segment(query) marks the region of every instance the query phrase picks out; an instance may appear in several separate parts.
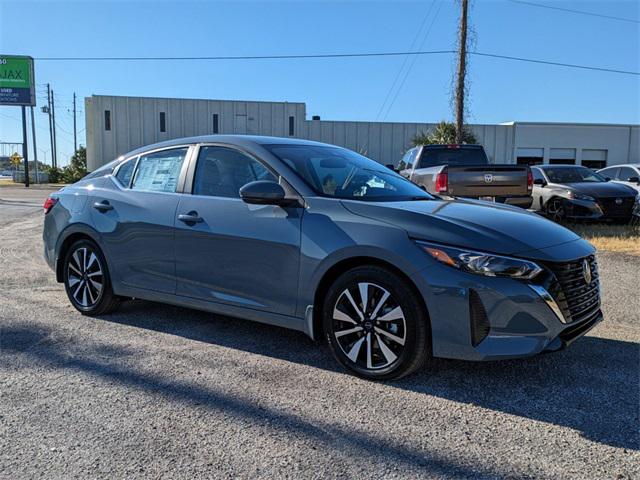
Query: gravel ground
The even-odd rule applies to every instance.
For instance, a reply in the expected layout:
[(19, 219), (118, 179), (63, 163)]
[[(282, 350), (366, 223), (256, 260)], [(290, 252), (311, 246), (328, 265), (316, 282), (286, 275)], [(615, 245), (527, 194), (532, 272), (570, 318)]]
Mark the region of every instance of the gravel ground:
[(603, 253), (599, 257), (603, 283), (606, 321), (565, 351), (525, 360), (481, 364), (436, 360), (418, 375), (393, 383), (372, 383), (352, 377), (336, 367), (326, 347), (315, 345), (302, 334), (231, 318), (141, 301), (126, 302), (118, 313), (97, 320), (81, 316), (70, 306), (62, 289), (41, 258), (42, 198), (46, 192), (24, 194), (1, 188), (0, 199), (0, 479), (39, 478), (281, 478), (415, 478), (640, 478), (639, 406), (640, 333), (639, 258)]

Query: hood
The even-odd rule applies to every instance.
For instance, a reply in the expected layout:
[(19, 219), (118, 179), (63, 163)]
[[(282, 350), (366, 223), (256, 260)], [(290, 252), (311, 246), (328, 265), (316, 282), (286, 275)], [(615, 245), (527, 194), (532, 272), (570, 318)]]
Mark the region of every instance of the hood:
[(541, 257), (533, 252), (567, 243), (579, 241), (585, 245), (576, 246), (576, 256), (583, 255), (585, 250), (592, 250), (588, 243), (569, 230), (538, 215), (516, 207), (506, 206), (489, 202), (466, 200), (445, 201), (441, 200), (429, 200), (427, 201), (381, 202), (371, 202), (343, 201), (343, 205), (354, 214), (383, 221), (403, 229), (413, 238), (454, 246), (501, 254), (510, 255), (527, 252), (529, 258)]
[(618, 196), (623, 197), (634, 196), (638, 193), (632, 188), (622, 184), (611, 182), (584, 182), (580, 183), (571, 183), (563, 184), (570, 189), (577, 192), (599, 198), (614, 197)]

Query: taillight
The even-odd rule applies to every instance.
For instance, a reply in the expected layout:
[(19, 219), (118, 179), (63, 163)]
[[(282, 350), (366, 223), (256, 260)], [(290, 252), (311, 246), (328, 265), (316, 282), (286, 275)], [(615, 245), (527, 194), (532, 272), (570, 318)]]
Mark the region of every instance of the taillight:
[(527, 189), (530, 193), (532, 191), (533, 187), (533, 175), (530, 169), (528, 169), (527, 172)]
[(437, 174), (435, 184), (435, 189), (437, 193), (446, 193), (448, 190), (448, 174), (446, 170), (443, 170), (443, 171)]
[(46, 214), (50, 212), (50, 211), (53, 207), (58, 202), (58, 198), (48, 197), (45, 201), (43, 206), (45, 215)]

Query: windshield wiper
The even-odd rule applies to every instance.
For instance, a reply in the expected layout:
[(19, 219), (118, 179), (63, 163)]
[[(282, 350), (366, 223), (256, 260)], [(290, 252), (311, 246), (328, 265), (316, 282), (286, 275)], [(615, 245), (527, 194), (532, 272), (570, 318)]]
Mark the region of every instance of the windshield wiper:
[(425, 196), (414, 196), (409, 198), (410, 201), (418, 201), (429, 200), (433, 200), (433, 198)]

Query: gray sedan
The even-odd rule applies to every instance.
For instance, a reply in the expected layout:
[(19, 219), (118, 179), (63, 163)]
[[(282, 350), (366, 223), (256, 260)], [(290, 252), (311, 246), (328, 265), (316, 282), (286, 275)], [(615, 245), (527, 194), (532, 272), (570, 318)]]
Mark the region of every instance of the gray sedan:
[(522, 357), (561, 349), (601, 321), (598, 272), (593, 247), (567, 229), (522, 209), (470, 200), (444, 200), (429, 194), (380, 164), (348, 150), (315, 142), (268, 137), (209, 136), (174, 140), (132, 151), (48, 198), (45, 204), (44, 253), (59, 282), (63, 282), (71, 304), (83, 314), (101, 317), (116, 309), (121, 301), (132, 297), (185, 306), (298, 330), (315, 339), (326, 339), (337, 361), (354, 374), (373, 379), (394, 379), (418, 370), (431, 356), (476, 360)]

